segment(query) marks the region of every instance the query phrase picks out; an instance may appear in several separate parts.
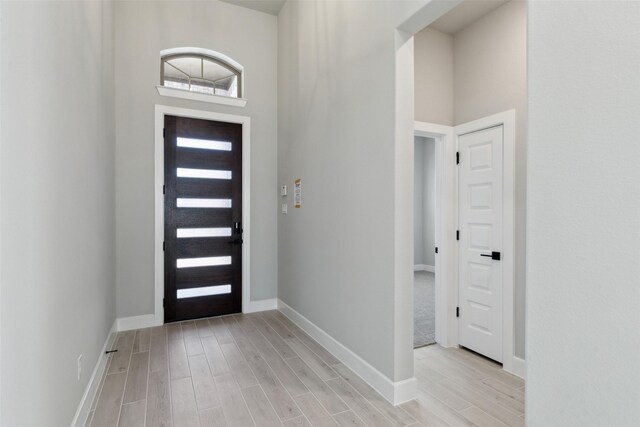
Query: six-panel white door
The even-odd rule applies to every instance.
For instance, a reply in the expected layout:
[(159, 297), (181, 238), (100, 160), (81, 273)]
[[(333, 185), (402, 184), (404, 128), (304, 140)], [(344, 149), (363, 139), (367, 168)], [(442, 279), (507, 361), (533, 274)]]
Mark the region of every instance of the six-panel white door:
[(491, 258), (492, 252), (501, 252), (503, 235), (502, 201), (503, 195), (503, 127), (498, 126), (466, 134), (458, 137), (460, 160), (458, 167), (459, 191), (459, 229), (460, 233), (459, 252), (459, 344), (502, 363), (502, 262)]

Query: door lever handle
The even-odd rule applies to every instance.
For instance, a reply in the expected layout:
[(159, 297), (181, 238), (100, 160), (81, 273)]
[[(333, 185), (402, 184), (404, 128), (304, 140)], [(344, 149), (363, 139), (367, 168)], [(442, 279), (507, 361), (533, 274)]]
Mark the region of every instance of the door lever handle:
[(489, 257), (493, 260), (501, 260), (501, 253), (499, 252), (494, 251), (490, 254), (481, 254), (481, 256), (485, 257)]
[(227, 242), (228, 244), (233, 245), (238, 245), (243, 243), (243, 239), (239, 238), (232, 240)]
[(234, 222), (233, 226), (234, 232), (234, 234), (242, 234), (243, 230), (240, 222)]

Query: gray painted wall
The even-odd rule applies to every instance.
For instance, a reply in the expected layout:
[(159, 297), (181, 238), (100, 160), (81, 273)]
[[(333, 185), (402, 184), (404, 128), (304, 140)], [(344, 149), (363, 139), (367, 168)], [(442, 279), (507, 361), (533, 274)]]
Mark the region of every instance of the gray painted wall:
[(452, 126), (454, 122), (454, 72), (453, 39), (451, 35), (427, 27), (423, 30), (415, 34), (414, 39), (415, 99), (415, 120), (420, 121)]
[[(277, 17), (221, 2), (116, 2), (116, 113), (117, 127), (116, 157), (117, 177), (116, 181), (117, 257), (117, 317), (124, 317), (154, 313), (154, 196), (153, 192), (154, 136), (154, 105), (158, 104), (251, 116), (251, 299), (256, 300), (277, 297), (277, 220), (278, 198), (277, 175)], [(190, 46), (207, 48), (230, 56), (245, 67), (245, 94), (248, 99), (246, 108), (236, 108), (159, 96), (155, 87), (159, 82), (160, 51), (167, 48)]]
[(435, 139), (415, 136), (414, 161), (414, 265), (423, 264), (430, 266), (435, 266), (435, 201)]
[[(115, 317), (114, 125), (113, 78), (113, 27), (111, 2), (2, 2), (1, 69), (2, 150), (0, 155), (2, 192), (0, 233), (2, 237), (1, 282), (2, 396), (2, 426), (61, 426), (70, 424)], [(83, 371), (81, 379), (77, 381), (76, 358), (83, 353)]]
[(424, 164), (425, 138), (419, 137), (415, 137), (414, 150), (414, 265), (425, 264), (425, 245), (424, 240), (425, 218), (425, 166)]
[[(394, 29), (421, 3), (407, 2), (287, 2), (279, 16), (279, 60), (278, 133), (279, 183), (291, 186), (295, 178), (302, 178), (303, 206), (279, 217), (279, 276), (278, 297), (392, 380), (401, 381), (413, 375), (410, 320), (400, 319), (399, 313), (410, 313), (412, 245), (406, 260), (406, 283), (396, 284), (395, 161), (395, 46)], [(412, 164), (408, 164), (411, 179), (403, 187), (412, 198)], [(408, 137), (406, 149), (413, 150), (413, 137)], [(405, 243), (411, 245), (412, 236), (409, 230)], [(409, 118), (413, 117), (413, 105), (408, 105)], [(409, 224), (414, 220), (408, 212)], [(406, 131), (412, 132), (409, 121)]]
[(424, 198), (424, 205), (423, 209), (424, 215), (423, 239), (424, 245), (424, 263), (429, 266), (435, 266), (435, 224), (436, 202), (435, 167), (435, 140), (431, 138), (425, 138), (425, 145), (423, 161), (424, 167), (424, 189), (425, 193)]
[[(525, 2), (513, 0), (489, 13), (468, 27), (452, 36), (453, 44), (443, 34), (431, 29), (422, 30), (416, 37), (415, 51), (416, 109), (416, 120), (444, 124), (441, 113), (432, 110), (434, 105), (449, 105), (440, 98), (448, 94), (432, 88), (452, 86), (453, 124), (457, 125), (514, 108), (516, 109), (516, 205), (515, 308), (515, 356), (525, 358), (525, 341), (526, 201), (526, 185), (527, 105), (526, 40), (527, 22)], [(450, 58), (443, 52), (451, 48), (453, 79), (445, 73), (426, 72), (417, 65), (433, 62), (449, 64)], [(418, 108), (421, 103), (432, 98), (431, 92), (437, 101), (429, 108)]]
[(529, 2), (529, 144), (528, 149), (527, 350), (526, 421), (527, 426), (629, 426), (637, 424), (640, 417), (640, 365), (637, 358), (640, 345), (640, 201), (640, 143), (640, 85), (637, 78), (640, 68), (640, 2), (542, 2)]

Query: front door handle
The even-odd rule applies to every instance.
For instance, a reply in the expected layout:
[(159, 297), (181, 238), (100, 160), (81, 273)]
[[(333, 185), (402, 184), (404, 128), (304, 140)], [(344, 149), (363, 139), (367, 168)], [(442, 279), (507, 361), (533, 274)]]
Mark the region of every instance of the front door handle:
[(499, 252), (494, 251), (490, 254), (481, 254), (481, 256), (485, 257), (489, 257), (493, 260), (501, 260), (501, 253)]

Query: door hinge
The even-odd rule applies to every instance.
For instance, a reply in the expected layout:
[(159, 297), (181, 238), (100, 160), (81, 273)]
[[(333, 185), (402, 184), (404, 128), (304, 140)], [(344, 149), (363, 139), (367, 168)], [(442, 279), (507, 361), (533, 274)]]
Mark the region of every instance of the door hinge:
[(438, 251), (438, 247), (435, 247), (435, 252), (437, 255)]
[(458, 307), (456, 307), (456, 317), (459, 318), (460, 316), (460, 308)]
[(166, 247), (166, 243), (167, 242), (163, 241), (163, 251), (165, 251)]
[(458, 152), (456, 152), (456, 164), (459, 164), (460, 160), (460, 153)]
[(460, 233), (458, 229), (456, 232), (456, 240), (460, 240)]
[(166, 194), (166, 189), (165, 185), (163, 185), (163, 189), (162, 192), (163, 190), (163, 195)]
[(167, 129), (163, 128), (163, 138), (166, 137), (166, 130)]
[(162, 305), (163, 303), (163, 309), (165, 306), (165, 298), (163, 298)]

